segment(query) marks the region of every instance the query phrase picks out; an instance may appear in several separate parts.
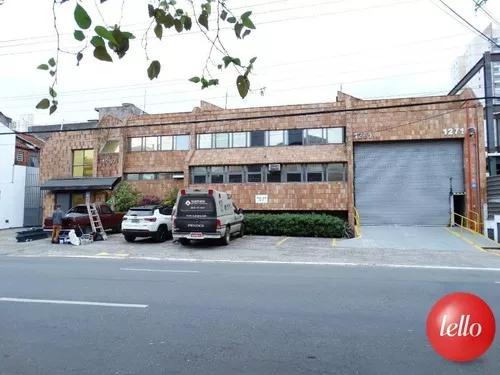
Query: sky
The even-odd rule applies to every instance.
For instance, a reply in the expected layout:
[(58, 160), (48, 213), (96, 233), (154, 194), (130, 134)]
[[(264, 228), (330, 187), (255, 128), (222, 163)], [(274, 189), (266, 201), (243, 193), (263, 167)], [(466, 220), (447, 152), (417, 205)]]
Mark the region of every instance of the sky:
[[(256, 29), (243, 41), (237, 40), (232, 30), (222, 30), (221, 36), (231, 55), (247, 61), (256, 55), (255, 71), (251, 78), (251, 91), (245, 100), (240, 98), (235, 85), (236, 75), (234, 70), (213, 71), (220, 82), (219, 87), (202, 90), (187, 79), (201, 74), (210, 45), (202, 33), (177, 34), (174, 29), (166, 32), (160, 42), (151, 30), (148, 37), (149, 57), (163, 63), (159, 79), (149, 81), (146, 71), (149, 64), (140, 43), (148, 25), (147, 1), (133, 0), (109, 0), (98, 6), (99, 0), (80, 0), (96, 23), (112, 25), (120, 23), (123, 30), (132, 31), (137, 37), (132, 43), (128, 54), (121, 60), (114, 56), (114, 63), (96, 61), (89, 48), (78, 68), (74, 55), (60, 54), (57, 90), (59, 111), (49, 116), (47, 111), (34, 109), (39, 100), (46, 97), (51, 82), (50, 75), (35, 68), (56, 54), (56, 37), (53, 24), (52, 0), (5, 0), (0, 7), (0, 111), (17, 121), (32, 118), (35, 125), (81, 122), (98, 118), (94, 108), (132, 103), (150, 113), (166, 113), (192, 110), (202, 99), (222, 107), (233, 108), (335, 101), (337, 90), (362, 98), (405, 97), (448, 93), (455, 83), (451, 73), (454, 61), (477, 34), (459, 22), (438, 0), (247, 0), (227, 0), (228, 5), (237, 15), (251, 9)], [(72, 36), (76, 24), (73, 17), (76, 0), (70, 0), (56, 7), (58, 28), (61, 34), (61, 48), (77, 52), (80, 44)], [(473, 0), (446, 0), (448, 4), (481, 31), (492, 21), (483, 11), (475, 12)], [(496, 20), (500, 20), (500, 1), (489, 0), (485, 8)], [(214, 54), (213, 59), (218, 62), (222, 56)], [(178, 0), (179, 5), (186, 5), (186, 0)]]

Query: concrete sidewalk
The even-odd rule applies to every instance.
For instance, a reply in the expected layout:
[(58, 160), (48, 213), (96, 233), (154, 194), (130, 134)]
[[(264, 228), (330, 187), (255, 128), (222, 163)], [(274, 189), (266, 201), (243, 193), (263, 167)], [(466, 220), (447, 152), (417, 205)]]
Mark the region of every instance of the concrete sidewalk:
[(0, 230), (0, 255), (23, 257), (79, 257), (102, 258), (197, 261), (218, 262), (295, 263), (325, 264), (366, 265), (437, 267), (461, 267), (500, 268), (500, 256), (492, 251), (480, 249), (464, 236), (452, 233), (454, 229), (439, 227), (364, 227), (362, 231), (362, 237), (357, 239), (342, 239), (287, 237), (249, 236), (232, 240), (229, 246), (219, 246), (214, 244), (196, 243), (189, 246), (183, 246), (170, 240), (163, 243), (156, 243), (150, 240), (140, 240), (133, 243), (127, 243), (121, 234), (110, 235), (108, 241), (99, 241), (87, 246), (54, 245), (47, 239), (24, 243), (16, 243), (14, 230)]

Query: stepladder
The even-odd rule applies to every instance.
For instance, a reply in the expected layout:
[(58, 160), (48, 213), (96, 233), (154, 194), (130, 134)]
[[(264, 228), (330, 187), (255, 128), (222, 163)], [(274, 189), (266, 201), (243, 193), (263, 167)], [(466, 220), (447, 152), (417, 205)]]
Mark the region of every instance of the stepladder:
[(93, 233), (94, 233), (102, 238), (102, 240), (106, 240), (107, 239), (107, 235), (103, 227), (101, 219), (97, 208), (95, 204), (96, 203), (91, 203), (89, 197), (87, 197), (86, 200), (86, 206), (89, 217), (90, 225)]

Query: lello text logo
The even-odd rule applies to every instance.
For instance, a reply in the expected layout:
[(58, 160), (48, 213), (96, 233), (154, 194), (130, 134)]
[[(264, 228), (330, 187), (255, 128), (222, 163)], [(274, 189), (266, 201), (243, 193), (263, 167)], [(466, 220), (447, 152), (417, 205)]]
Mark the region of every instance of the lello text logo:
[(494, 315), (487, 303), (477, 296), (470, 293), (456, 292), (445, 296), (435, 303), (428, 316), (426, 329), (428, 338), (432, 346), (438, 354), (450, 361), (464, 362), (474, 360), (486, 353), (492, 344), (495, 336), (495, 320)]

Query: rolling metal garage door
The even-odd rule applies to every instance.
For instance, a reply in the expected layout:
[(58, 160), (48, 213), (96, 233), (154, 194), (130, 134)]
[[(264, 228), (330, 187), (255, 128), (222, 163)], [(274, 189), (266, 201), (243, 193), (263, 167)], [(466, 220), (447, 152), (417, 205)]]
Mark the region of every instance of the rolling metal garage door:
[(449, 192), (450, 188), (450, 177), (452, 178), (453, 192), (464, 192), (463, 158), (462, 141), (458, 140), (445, 140), (441, 141), (421, 141), (366, 143), (354, 144), (354, 163), (355, 205), (359, 212), (362, 224), (373, 225), (393, 224), (408, 225), (445, 225), (449, 222), (450, 208)]

